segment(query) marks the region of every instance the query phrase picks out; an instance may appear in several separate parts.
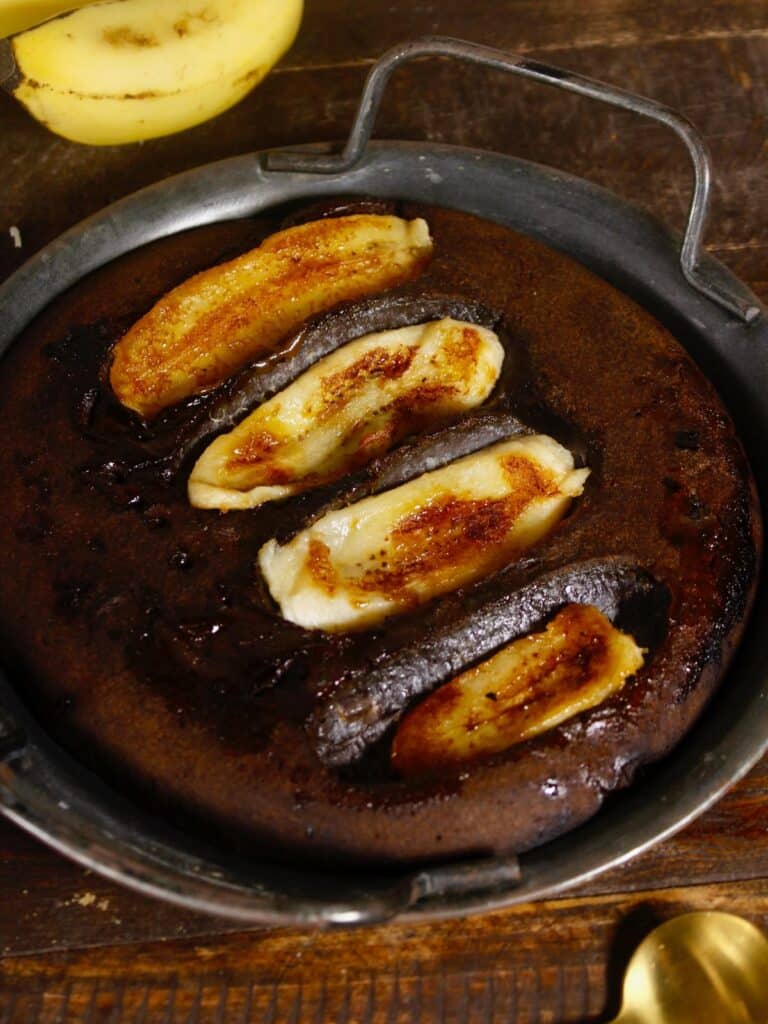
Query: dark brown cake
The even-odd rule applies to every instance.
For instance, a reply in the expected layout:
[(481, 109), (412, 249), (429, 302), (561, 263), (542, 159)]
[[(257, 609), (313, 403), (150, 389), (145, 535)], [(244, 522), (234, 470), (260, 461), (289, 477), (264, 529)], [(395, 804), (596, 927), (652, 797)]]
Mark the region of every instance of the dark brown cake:
[[(437, 441), (447, 452), (475, 429), (497, 432), (514, 423), (546, 430), (579, 454), (592, 469), (584, 495), (552, 535), (494, 577), (364, 633), (344, 636), (306, 631), (280, 619), (258, 577), (255, 555), (269, 537), (298, 530), (317, 510), (385, 485), (417, 464), (425, 441), (416, 440), (351, 480), (251, 511), (222, 515), (189, 507), (185, 481), (214, 409), (232, 389), (189, 401), (148, 428), (116, 405), (105, 385), (110, 346), (160, 295), (191, 274), (253, 246), (282, 223), (283, 214), (200, 229), (153, 244), (94, 273), (51, 306), (16, 343), (0, 366), (0, 538), (5, 564), (0, 579), (0, 636), (14, 680), (47, 729), (78, 758), (172, 822), (202, 831), (220, 844), (316, 861), (397, 862), (530, 848), (592, 816), (608, 792), (627, 785), (640, 767), (669, 751), (702, 710), (738, 642), (753, 592), (761, 538), (756, 495), (741, 447), (718, 397), (675, 339), (637, 305), (564, 256), (514, 232), (466, 214), (402, 203), (397, 212), (427, 218), (435, 243), (434, 261), (418, 279), (375, 302), (336, 312), (309, 331), (307, 343), (350, 322), (353, 337), (390, 316), (395, 326), (410, 301), (463, 304), (478, 321), (490, 315), (507, 350), (506, 369), (486, 409), (470, 423), (447, 428)], [(509, 595), (545, 593), (553, 609), (564, 580), (575, 579), (586, 595), (618, 572), (622, 621), (649, 651), (645, 665), (616, 697), (505, 753), (434, 779), (399, 782), (386, 766), (387, 731), (362, 744), (363, 758), (333, 766), (333, 707), (349, 688), (380, 685), (383, 665), (395, 664), (407, 683), (411, 653), (437, 651), (481, 615), (503, 615)]]

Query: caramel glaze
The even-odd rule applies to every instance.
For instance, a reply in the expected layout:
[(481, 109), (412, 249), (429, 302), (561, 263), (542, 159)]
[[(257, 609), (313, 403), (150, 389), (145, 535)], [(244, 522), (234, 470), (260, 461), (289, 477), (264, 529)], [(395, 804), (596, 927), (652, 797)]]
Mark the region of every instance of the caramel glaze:
[[(380, 238), (361, 250), (356, 236), (357, 230), (375, 230), (383, 222), (376, 215), (358, 214), (352, 226), (349, 220), (331, 218), (316, 220), (270, 237), (259, 250), (266, 259), (276, 258), (279, 264), (266, 272), (259, 257), (244, 256), (245, 268), (236, 260), (196, 275), (163, 297), (139, 322), (132, 326), (114, 349), (110, 377), (111, 386), (123, 404), (150, 417), (187, 394), (198, 394), (231, 376), (248, 363), (271, 356), (292, 327), (322, 306), (322, 297), (333, 294), (337, 303), (388, 289), (416, 277), (430, 259), (427, 247), (401, 252), (393, 259), (387, 242)], [(186, 324), (191, 299), (195, 303), (196, 315)], [(260, 267), (258, 288), (253, 283), (254, 263)], [(228, 299), (222, 303), (222, 290)]]
[[(520, 555), (505, 540), (513, 523), (534, 499), (557, 494), (558, 486), (555, 478), (527, 459), (511, 455), (504, 459), (504, 469), (514, 483), (514, 490), (504, 498), (460, 498), (453, 495), (440, 497), (398, 521), (391, 533), (392, 548), (378, 555), (355, 575), (340, 577), (332, 563), (330, 548), (321, 540), (314, 538), (309, 541), (308, 560), (309, 574), (317, 585), (331, 597), (342, 587), (357, 600), (364, 600), (371, 592), (402, 600), (408, 605), (411, 586), (437, 575), (461, 579), (471, 569), (482, 567), (486, 576)], [(409, 604), (418, 607), (412, 596)]]
[[(608, 702), (469, 771), (426, 782), (398, 782), (372, 756), (366, 770), (341, 771), (321, 763), (303, 726), (314, 707), (352, 665), (363, 666), (370, 652), (407, 638), (412, 644), (459, 616), (477, 597), (473, 588), (362, 636), (322, 636), (277, 619), (254, 569), (258, 548), (276, 532), (287, 537), (324, 508), (370, 485), (362, 478), (250, 512), (221, 515), (189, 507), (184, 489), (194, 438), (164, 475), (152, 461), (160, 450), (173, 451), (190, 417), (204, 417), (221, 396), (197, 397), (148, 426), (115, 405), (105, 385), (110, 345), (166, 291), (193, 273), (247, 249), (284, 223), (284, 213), (203, 228), (163, 240), (100, 269), (50, 306), (0, 363), (0, 538), (5, 564), (0, 579), (0, 640), (18, 687), (49, 731), (76, 756), (169, 821), (211, 836), (219, 844), (316, 862), (392, 863), (530, 848), (592, 816), (608, 792), (627, 784), (640, 766), (664, 754), (693, 722), (711, 695), (739, 637), (754, 585), (760, 538), (756, 496), (740, 445), (718, 397), (678, 343), (650, 315), (570, 259), (512, 231), (468, 215), (402, 202), (396, 212), (428, 219), (436, 254), (423, 275), (392, 296), (449, 295), (499, 311), (508, 356), (502, 381), (488, 404), (516, 430), (517, 419), (582, 449), (592, 470), (583, 498), (551, 537), (479, 586), (496, 597), (581, 559), (628, 556), (663, 585), (670, 598), (661, 638), (640, 673)], [(381, 480), (408, 472), (384, 462)], [(458, 425), (457, 450), (466, 443), (465, 425)]]
[[(608, 685), (617, 691), (636, 665), (625, 660), (635, 654), (631, 639), (624, 637), (596, 607), (584, 604), (566, 604), (542, 631), (531, 633), (474, 668), (437, 687), (402, 720), (391, 743), (391, 764), (400, 777), (437, 776), (456, 764), (468, 765), (507, 749), (524, 738), (546, 730), (541, 726), (552, 721), (553, 712), (566, 718), (575, 701), (596, 700), (590, 695), (596, 691), (605, 696)], [(477, 693), (478, 684), (484, 692)]]

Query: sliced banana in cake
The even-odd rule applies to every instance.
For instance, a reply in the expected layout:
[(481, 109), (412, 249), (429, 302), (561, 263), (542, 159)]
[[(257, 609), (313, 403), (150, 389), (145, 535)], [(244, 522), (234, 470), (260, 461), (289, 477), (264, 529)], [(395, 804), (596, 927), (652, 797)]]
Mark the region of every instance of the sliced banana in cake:
[(492, 391), (501, 369), (505, 351), (493, 331), (472, 324), (447, 318), (437, 321), (363, 336), (322, 359), (282, 391), (255, 410), (233, 430), (212, 442), (194, 465), (187, 490), (191, 504), (199, 508), (236, 509), (250, 508), (316, 486), (363, 466), (409, 434), (419, 432), (482, 403)]
[(531, 435), (495, 444), (392, 489), (326, 514), (282, 546), (272, 539), (259, 550), (259, 565), (271, 593), (285, 619), (305, 627), (339, 631), (370, 626), (386, 616), (418, 606), (432, 598), (471, 583), (513, 561), (555, 527), (575, 497), (581, 494), (589, 469), (575, 469), (572, 453), (547, 435)]
[(249, 362), (270, 356), (284, 339), (307, 318), (341, 303), (389, 289), (416, 276), (425, 266), (433, 249), (428, 227), (423, 219), (406, 220), (390, 215), (356, 214), (304, 223), (269, 236), (258, 248), (189, 278), (166, 295), (122, 337), (115, 347), (109, 383), (120, 403), (148, 418), (182, 399), (215, 386)]
[(391, 751), (391, 762), (397, 774), (407, 777), (429, 774), (503, 751), (603, 702), (620, 688), (643, 664), (643, 653), (632, 637), (618, 630), (598, 609), (590, 605), (567, 604), (544, 630), (516, 640), (488, 659), (438, 688), (404, 717), (395, 735)]

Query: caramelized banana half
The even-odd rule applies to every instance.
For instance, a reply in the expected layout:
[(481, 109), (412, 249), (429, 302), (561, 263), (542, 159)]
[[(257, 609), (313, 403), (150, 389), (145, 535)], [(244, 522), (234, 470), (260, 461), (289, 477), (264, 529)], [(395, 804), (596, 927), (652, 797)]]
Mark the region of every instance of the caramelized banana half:
[(409, 777), (432, 773), (504, 751), (519, 742), (531, 738), (600, 703), (619, 690), (643, 664), (643, 653), (632, 637), (617, 630), (599, 610), (589, 605), (569, 604), (558, 613), (545, 630), (514, 641), (487, 660), (438, 688), (404, 717), (396, 733), (391, 750), (391, 765), (400, 776)]
[(482, 403), (494, 388), (505, 354), (495, 334), (484, 327), (449, 319), (363, 336), (324, 358), (281, 392), (258, 408), (232, 431), (217, 438), (204, 452), (191, 472), (188, 489), (190, 504), (201, 508), (236, 509), (251, 508), (332, 480), (369, 462), (406, 436)]
[(281, 547), (273, 538), (259, 551), (259, 564), (270, 591), (285, 618), (304, 627), (336, 631), (366, 627), (389, 615), (414, 607), (434, 597), (473, 582), (517, 559), (524, 551), (554, 528), (575, 496), (581, 494), (589, 469), (575, 469), (571, 453), (547, 435), (531, 435), (496, 444), (389, 490), (324, 515)]
[(235, 259), (195, 275), (168, 293), (122, 337), (116, 346), (109, 380), (120, 403), (148, 418), (184, 398), (215, 386), (246, 364), (273, 353), (285, 337), (309, 317), (340, 303), (385, 290), (411, 279), (423, 269), (433, 248), (425, 220), (406, 221), (396, 216), (359, 214), (304, 223), (270, 236), (259, 247)]

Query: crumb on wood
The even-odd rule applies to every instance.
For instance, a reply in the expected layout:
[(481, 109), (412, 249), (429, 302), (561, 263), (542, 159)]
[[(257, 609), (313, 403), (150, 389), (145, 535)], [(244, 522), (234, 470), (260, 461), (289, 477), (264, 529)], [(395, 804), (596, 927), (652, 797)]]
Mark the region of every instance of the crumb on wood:
[(98, 910), (105, 912), (110, 909), (110, 900), (107, 898), (98, 898), (94, 892), (88, 891), (74, 894), (70, 900), (66, 901), (65, 905), (76, 905), (84, 908), (93, 907)]

